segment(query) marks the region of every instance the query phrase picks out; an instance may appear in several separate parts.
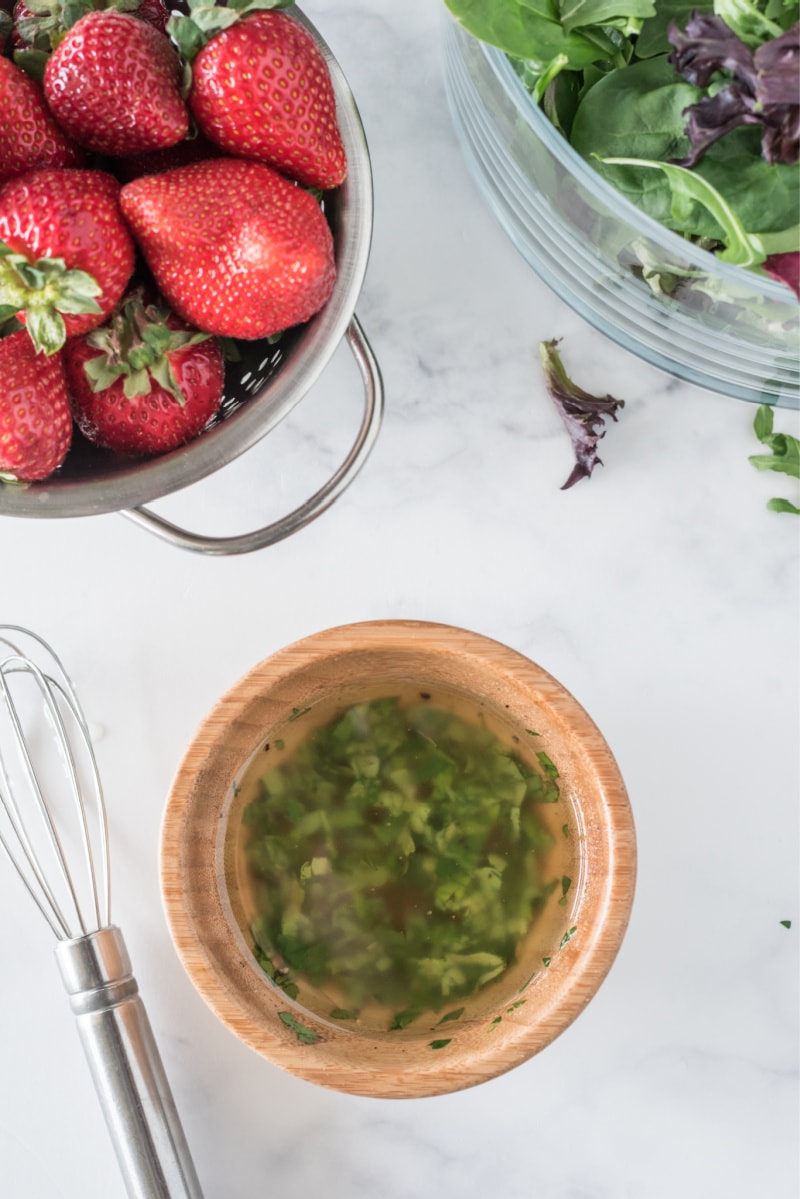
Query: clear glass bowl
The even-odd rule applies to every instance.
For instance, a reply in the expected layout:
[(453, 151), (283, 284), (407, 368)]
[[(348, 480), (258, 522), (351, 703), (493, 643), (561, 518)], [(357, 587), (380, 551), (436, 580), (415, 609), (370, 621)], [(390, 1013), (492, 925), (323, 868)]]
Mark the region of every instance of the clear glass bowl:
[[(468, 166), (501, 227), (536, 273), (569, 305), (596, 328), (649, 363), (687, 381), (736, 398), (788, 407), (800, 405), (800, 304), (786, 285), (722, 262), (651, 219), (603, 180), (557, 131), (531, 99), (503, 52), (479, 42), (447, 15), (444, 52), (445, 85), (456, 132)], [(666, 283), (669, 293), (657, 290), (656, 278)]]

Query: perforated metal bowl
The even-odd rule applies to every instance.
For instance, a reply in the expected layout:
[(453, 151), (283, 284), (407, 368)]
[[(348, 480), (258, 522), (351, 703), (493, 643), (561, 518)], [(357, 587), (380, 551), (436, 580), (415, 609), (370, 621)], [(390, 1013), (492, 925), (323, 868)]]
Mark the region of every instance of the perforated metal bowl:
[[(383, 406), (383, 391), (379, 368), (354, 312), (368, 263), (373, 221), (373, 192), (369, 152), (354, 97), (336, 60), (309, 20), (294, 10), (320, 45), (332, 76), (339, 124), (348, 160), (348, 176), (341, 187), (325, 196), (324, 209), (334, 237), (337, 277), (332, 294), (322, 311), (303, 326), (287, 332), (279, 342), (237, 343), (243, 352), (242, 362), (227, 365), (225, 393), (220, 414), (198, 438), (173, 452), (149, 460), (131, 460), (91, 446), (78, 435), (63, 467), (46, 481), (25, 485), (0, 485), (0, 515), (41, 518), (77, 517), (118, 511), (163, 539), (187, 549), (214, 555), (248, 552), (273, 543), (302, 528), (331, 505), (358, 473), (378, 436)], [(212, 538), (178, 528), (141, 505), (189, 486), (232, 461), (266, 435), (293, 409), (318, 379), (342, 340), (346, 339), (356, 359), (364, 386), (365, 405), (361, 426), (348, 456), (332, 477), (308, 501), (282, 519), (260, 529), (234, 537)]]

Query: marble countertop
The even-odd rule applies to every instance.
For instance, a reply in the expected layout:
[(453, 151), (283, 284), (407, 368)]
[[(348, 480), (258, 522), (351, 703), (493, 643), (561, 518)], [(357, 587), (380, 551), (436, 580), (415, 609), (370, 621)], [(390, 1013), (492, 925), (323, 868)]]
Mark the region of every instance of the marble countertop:
[[(794, 1199), (798, 1192), (798, 833), (800, 693), (799, 521), (764, 507), (773, 493), (797, 498), (795, 482), (752, 470), (754, 407), (685, 385), (648, 367), (589, 328), (541, 284), (496, 227), (461, 159), (442, 92), (439, 3), (417, 0), (394, 6), (309, 0), (306, 9), (336, 53), (358, 99), (372, 153), (377, 203), (373, 250), (358, 312), (382, 366), (388, 406), (378, 445), (356, 482), (319, 521), (270, 549), (239, 558), (205, 558), (168, 547), (115, 515), (59, 521), (1, 520), (2, 620), (32, 626), (54, 644), (71, 672), (91, 722), (110, 811), (114, 914), (124, 933), (208, 1199), (247, 1199), (254, 1194), (335, 1199), (676, 1199)], [(245, 1048), (219, 1023), (190, 985), (172, 947), (161, 908), (157, 848), (169, 782), (196, 726), (221, 693), (260, 659), (303, 635), (341, 623), (389, 616), (444, 621), (493, 636), (536, 660), (570, 689), (598, 723), (618, 759), (632, 800), (639, 842), (638, 890), (628, 934), (610, 976), (577, 1022), (535, 1059), (488, 1084), (447, 1097), (410, 1101), (369, 1100), (330, 1092), (288, 1075)], [(1, 869), (0, 1191), (11, 1199), (113, 1199), (123, 1188), (52, 956), (51, 936), (10, 871)], [(322, 378), (284, 423), (245, 456), (198, 485), (155, 505), (160, 512), (208, 534), (241, 532), (285, 513), (324, 482), (352, 442), (361, 404), (356, 368), (343, 345)], [(584, 388), (625, 398), (626, 406), (602, 443), (602, 465), (588, 482), (560, 491), (571, 466), (570, 442), (542, 382), (537, 343), (561, 336), (565, 364)], [(798, 435), (798, 414), (782, 411), (777, 425)]]

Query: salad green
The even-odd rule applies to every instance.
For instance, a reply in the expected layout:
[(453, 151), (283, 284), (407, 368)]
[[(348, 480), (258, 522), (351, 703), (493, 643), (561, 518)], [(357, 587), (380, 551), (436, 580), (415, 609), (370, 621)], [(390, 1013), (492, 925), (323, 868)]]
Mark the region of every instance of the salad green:
[[(789, 434), (774, 432), (774, 416), (773, 409), (766, 405), (759, 405), (754, 420), (754, 432), (759, 440), (770, 452), (750, 456), (749, 461), (759, 471), (773, 471), (800, 479), (800, 441)], [(767, 506), (769, 510), (800, 515), (800, 508), (784, 497), (776, 497), (768, 501)]]
[(474, 36), (504, 51), (532, 96), (559, 131), (597, 171), (648, 215), (729, 262), (775, 276), (796, 289), (800, 249), (800, 169), (798, 165), (800, 38), (800, 0), (507, 0), (444, 0), (453, 14)]

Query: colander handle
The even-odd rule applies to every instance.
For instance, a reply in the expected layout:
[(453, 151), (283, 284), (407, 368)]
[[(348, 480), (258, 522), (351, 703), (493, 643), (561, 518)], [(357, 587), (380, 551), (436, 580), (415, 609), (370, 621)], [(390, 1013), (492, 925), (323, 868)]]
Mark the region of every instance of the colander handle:
[(208, 537), (185, 530), (161, 517), (145, 507), (122, 510), (121, 515), (144, 528), (162, 540), (181, 548), (207, 555), (217, 556), (241, 554), (264, 548), (286, 538), (304, 527), (330, 507), (355, 478), (372, 450), (380, 428), (384, 404), (383, 384), (378, 363), (355, 315), (349, 325), (345, 336), (359, 368), (365, 390), (365, 409), (357, 437), (344, 462), (328, 481), (309, 499), (280, 520), (246, 534), (222, 537)]

